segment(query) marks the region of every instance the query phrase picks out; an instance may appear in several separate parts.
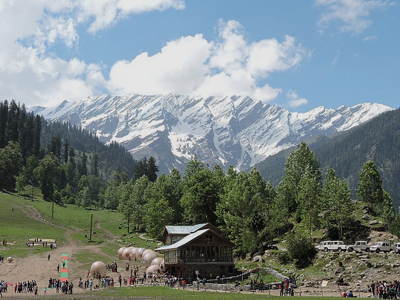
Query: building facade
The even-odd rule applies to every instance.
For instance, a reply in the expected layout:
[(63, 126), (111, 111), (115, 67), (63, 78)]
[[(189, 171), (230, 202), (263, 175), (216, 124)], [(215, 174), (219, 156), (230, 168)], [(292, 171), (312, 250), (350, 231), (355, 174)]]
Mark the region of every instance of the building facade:
[(170, 273), (175, 276), (190, 279), (216, 278), (217, 277), (231, 276), (235, 274), (235, 268), (233, 260), (233, 243), (223, 236), (220, 230), (214, 226), (208, 223), (191, 226), (166, 226), (163, 235), (165, 246), (155, 249), (156, 252), (164, 253), (164, 264), (165, 272)]

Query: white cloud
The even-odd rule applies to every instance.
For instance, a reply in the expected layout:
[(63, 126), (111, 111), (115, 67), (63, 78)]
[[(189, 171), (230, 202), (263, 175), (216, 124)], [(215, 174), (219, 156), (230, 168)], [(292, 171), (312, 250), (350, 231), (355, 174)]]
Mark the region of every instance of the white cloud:
[(93, 33), (110, 26), (132, 14), (144, 13), (153, 10), (184, 9), (186, 3), (182, 0), (58, 0), (24, 0), (16, 1), (8, 0), (0, 2), (0, 81), (1, 99), (16, 99), (29, 105), (38, 104), (47, 105), (57, 103), (65, 99), (69, 101), (77, 100), (102, 92), (125, 94), (131, 93), (152, 94), (161, 94), (172, 93), (204, 96), (247, 95), (266, 103), (276, 98), (281, 92), (280, 87), (273, 87), (264, 81), (273, 73), (284, 71), (297, 67), (305, 57), (310, 56), (310, 52), (297, 43), (294, 37), (286, 36), (280, 41), (274, 38), (248, 42), (242, 25), (234, 20), (218, 22), (218, 39), (209, 41), (201, 34), (180, 37), (167, 43), (159, 52), (153, 55), (144, 52), (129, 61), (125, 60), (116, 61), (111, 67), (108, 79), (105, 78), (101, 64), (89, 64), (78, 58), (62, 59), (49, 52), (49, 47), (57, 43), (61, 43), (68, 47), (78, 47), (79, 39), (77, 28), (79, 26)]
[(258, 81), (266, 78), (271, 72), (282, 71), (298, 66), (304, 57), (308, 57), (311, 53), (295, 42), (294, 37), (286, 36), (283, 42), (279, 42), (275, 39), (266, 39), (250, 44), (245, 39), (244, 29), (239, 22), (232, 20), (227, 22), (219, 21), (219, 39), (215, 41), (207, 41), (202, 35), (188, 36), (170, 42), (156, 54), (150, 57), (147, 52), (141, 54), (131, 61), (118, 61), (111, 68), (109, 85), (115, 93), (124, 93), (163, 94), (167, 93), (188, 94), (195, 96), (206, 96), (247, 95), (264, 102), (268, 102), (276, 98), (282, 90), (266, 84), (259, 86)]
[(289, 101), (289, 106), (293, 108), (296, 108), (302, 105), (306, 105), (308, 102), (308, 100), (304, 98), (299, 97), (299, 96), (295, 91), (291, 90), (289, 90), (287, 94), (287, 98)]
[(120, 19), (124, 18), (132, 14), (139, 14), (156, 10), (162, 11), (170, 8), (179, 10), (185, 8), (185, 0), (80, 0), (76, 2), (78, 13), (78, 22), (85, 22), (94, 19), (90, 25), (88, 31), (94, 33), (111, 25), (112, 25)]
[(110, 91), (109, 84), (104, 78), (99, 65), (88, 64), (77, 58), (66, 60), (59, 58), (53, 53), (48, 53), (48, 47), (56, 43), (61, 43), (70, 48), (79, 44), (79, 36), (77, 30), (78, 25), (88, 26), (88, 31), (93, 33), (112, 25), (120, 19), (131, 15), (155, 10), (176, 9), (184, 9), (184, 0), (137, 0), (133, 1), (115, 0), (40, 0), (1, 0), (0, 5), (0, 99), (15, 99), (29, 105), (40, 103), (46, 105), (59, 102), (65, 99), (72, 101), (84, 98), (102, 91)]
[(268, 74), (275, 71), (283, 71), (293, 67), (297, 66), (304, 57), (310, 55), (310, 52), (306, 51), (301, 45), (296, 45), (294, 37), (289, 36), (285, 36), (285, 40), (280, 44), (276, 39), (262, 40), (249, 46), (249, 55), (247, 63), (247, 69), (253, 76), (260, 77), (264, 77)]
[(391, 5), (393, 2), (381, 0), (315, 0), (316, 5), (324, 7), (327, 7), (328, 11), (320, 16), (318, 23), (319, 26), (324, 27), (336, 22), (340, 22), (342, 24), (340, 27), (340, 31), (345, 32), (350, 32), (355, 34), (359, 34), (369, 27), (372, 23), (370, 17), (371, 11)]
[(331, 63), (332, 68), (333, 67), (336, 66), (337, 62), (338, 63), (341, 52), (338, 50), (336, 51), (336, 55), (335, 57)]
[(157, 54), (150, 56), (146, 52), (139, 55), (131, 61), (118, 61), (112, 67), (110, 73), (110, 85), (114, 93), (125, 94), (131, 93), (150, 94), (164, 94), (169, 93), (188, 94), (197, 88), (202, 82), (208, 70), (205, 61), (209, 58), (211, 45), (200, 34), (195, 36), (187, 36), (170, 42)]
[(364, 38), (363, 41), (370, 42), (368, 41), (373, 41), (377, 39), (377, 36), (368, 36)]

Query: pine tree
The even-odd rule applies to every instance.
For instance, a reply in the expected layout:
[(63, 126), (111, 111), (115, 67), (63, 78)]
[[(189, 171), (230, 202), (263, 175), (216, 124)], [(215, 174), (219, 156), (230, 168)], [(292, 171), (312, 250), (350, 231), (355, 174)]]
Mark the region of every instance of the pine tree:
[(321, 176), (320, 165), (313, 152), (311, 151), (306, 143), (303, 142), (298, 145), (296, 150), (291, 153), (285, 164), (285, 171), (286, 175), (284, 179), (286, 181), (285, 185), (287, 186), (286, 190), (287, 192), (285, 201), (289, 202), (288, 203), (289, 211), (292, 212), (296, 211), (299, 204), (301, 204), (301, 200), (305, 200), (305, 197), (299, 198), (300, 186), (300, 182), (305, 174), (321, 186), (322, 174)]
[(151, 156), (148, 161), (148, 166), (147, 175), (148, 179), (152, 182), (155, 182), (157, 179), (157, 173), (159, 170), (158, 166), (156, 165), (156, 161), (154, 157), (152, 156)]
[(322, 192), (322, 202), (321, 200), (323, 215), (323, 224), (327, 229), (334, 228), (338, 229), (339, 234), (339, 238), (342, 238), (343, 228), (349, 225), (353, 218), (352, 214), (354, 209), (354, 206), (351, 199), (351, 194), (346, 182), (340, 180), (333, 169), (329, 169), (326, 174), (324, 185)]
[[(359, 176), (359, 186), (357, 192), (358, 199), (365, 202), (370, 204), (375, 212), (376, 207), (378, 211), (380, 206), (383, 202), (383, 195), (382, 182), (379, 171), (373, 161), (367, 161), (363, 166)], [(380, 214), (380, 212), (377, 213)]]
[(37, 157), (39, 158), (40, 154), (40, 150), (41, 140), (40, 140), (42, 125), (42, 121), (39, 115), (36, 115), (34, 123), (34, 127), (33, 132), (34, 133), (33, 140), (33, 154)]
[(64, 162), (65, 164), (68, 163), (69, 153), (69, 143), (68, 139), (65, 139), (64, 143), (64, 147), (63, 156)]

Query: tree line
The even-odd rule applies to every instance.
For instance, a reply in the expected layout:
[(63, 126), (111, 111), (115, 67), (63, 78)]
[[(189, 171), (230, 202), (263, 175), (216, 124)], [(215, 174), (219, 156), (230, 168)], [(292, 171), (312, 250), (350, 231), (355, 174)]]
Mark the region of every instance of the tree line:
[(116, 169), (126, 173), (130, 179), (134, 174), (136, 162), (128, 151), (116, 143), (105, 145), (99, 141), (97, 137), (83, 129), (66, 123), (49, 122), (38, 115), (27, 112), (25, 105), (18, 104), (14, 101), (9, 102), (6, 100), (0, 103), (0, 190), (24, 192), (26, 186), (39, 187), (45, 200), (55, 202), (61, 205), (67, 203), (76, 204), (86, 207), (94, 206), (99, 207), (104, 207), (104, 192), (108, 182)]
[[(25, 106), (5, 101), (0, 104), (0, 190), (23, 191), (27, 185), (38, 186), (42, 192), (45, 200), (63, 204), (68, 203), (88, 207), (93, 207), (120, 210), (129, 230), (145, 231), (154, 238), (159, 238), (165, 225), (202, 223), (209, 222), (219, 227), (230, 240), (235, 243), (235, 254), (240, 256), (261, 251), (266, 248), (269, 242), (288, 234), (288, 240), (296, 240), (291, 232), (296, 232), (299, 238), (312, 244), (310, 238), (314, 230), (324, 229), (328, 238), (342, 238), (354, 219), (352, 195), (346, 181), (339, 178), (334, 169), (330, 168), (323, 174), (318, 160), (306, 143), (300, 143), (285, 161), (284, 174), (277, 186), (265, 181), (257, 169), (239, 173), (231, 166), (225, 173), (219, 165), (211, 167), (193, 157), (182, 175), (175, 168), (168, 175), (162, 174), (157, 177), (158, 167), (153, 156), (136, 162), (125, 149), (116, 144), (102, 145), (95, 136), (79, 128), (66, 124), (47, 122), (38, 116), (26, 112)], [(391, 197), (382, 187), (382, 179), (374, 162), (368, 161), (361, 167), (357, 191), (357, 199), (364, 202), (373, 214), (384, 219), (389, 230), (400, 235), (400, 218), (396, 216)], [(113, 175), (108, 175), (114, 164)], [(121, 156), (114, 161), (114, 155)]]
[[(231, 241), (235, 243), (235, 255), (242, 255), (261, 251), (272, 241), (295, 229), (307, 233), (310, 239), (313, 230), (324, 229), (329, 238), (342, 238), (354, 219), (353, 212), (355, 208), (347, 182), (339, 178), (333, 169), (329, 169), (323, 176), (317, 159), (306, 143), (301, 143), (290, 155), (285, 164), (285, 175), (275, 188), (271, 182), (266, 182), (256, 168), (248, 172), (237, 172), (232, 166), (226, 173), (218, 166), (210, 167), (194, 157), (188, 164), (183, 175), (174, 168), (169, 175), (161, 175), (154, 181), (145, 176), (126, 181), (120, 179), (120, 175), (116, 173), (116, 179), (106, 188), (105, 199), (106, 207), (119, 210), (131, 230), (145, 231), (154, 238), (159, 238), (165, 225), (172, 224), (193, 224), (207, 222), (217, 225)], [(383, 218), (389, 226), (393, 225), (396, 218), (392, 200), (389, 194), (382, 189), (382, 180), (374, 163), (370, 161), (365, 163), (360, 173), (359, 187), (357, 191), (358, 199), (370, 208), (371, 213)]]

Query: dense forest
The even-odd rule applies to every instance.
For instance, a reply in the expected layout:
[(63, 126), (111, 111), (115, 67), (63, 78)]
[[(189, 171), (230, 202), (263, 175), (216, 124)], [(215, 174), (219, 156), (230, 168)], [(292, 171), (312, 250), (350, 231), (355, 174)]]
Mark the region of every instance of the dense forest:
[[(359, 178), (359, 174), (364, 163), (370, 160), (374, 162), (382, 176), (383, 183), (383, 188), (389, 192), (393, 197), (395, 209), (399, 208), (400, 200), (400, 110), (398, 109), (383, 114), (347, 132), (340, 133), (332, 137), (326, 137), (322, 136), (309, 144), (310, 149), (314, 152), (317, 158), (320, 162), (323, 173), (330, 168), (334, 169), (339, 177), (344, 179), (348, 184), (353, 196), (355, 196)], [(284, 175), (284, 165), (287, 158), (294, 149), (293, 148), (281, 152), (268, 158), (255, 166), (260, 172), (265, 180), (269, 180), (275, 185), (279, 184), (280, 180)]]
[(70, 203), (78, 204), (87, 207), (92, 205), (100, 207), (104, 205), (104, 191), (109, 181), (114, 178), (114, 171), (119, 172), (128, 178), (133, 178), (137, 163), (125, 148), (115, 143), (104, 145), (93, 134), (75, 126), (57, 122), (50, 122), (37, 115), (27, 112), (24, 105), (20, 105), (13, 101), (0, 102), (0, 189), (10, 191), (17, 190), (22, 193), (27, 185), (40, 187), (45, 199), (59, 204)]
[[(266, 182), (255, 168), (248, 172), (239, 173), (231, 167), (226, 173), (218, 166), (211, 167), (193, 158), (182, 175), (175, 169), (168, 175), (161, 175), (153, 182), (145, 175), (135, 180), (127, 181), (117, 180), (110, 184), (106, 191), (106, 200), (107, 206), (121, 211), (128, 226), (128, 230), (143, 231), (156, 238), (160, 237), (163, 227), (167, 224), (193, 224), (207, 222), (217, 225), (231, 241), (235, 243), (235, 254), (240, 256), (261, 251), (275, 239), (286, 238), (294, 241), (303, 240), (312, 253), (314, 247), (310, 238), (315, 230), (323, 229), (327, 238), (336, 239), (340, 238), (351, 239), (351, 225), (355, 218), (353, 213), (355, 208), (348, 185), (345, 181), (339, 178), (334, 169), (328, 169), (324, 176), (321, 171), (320, 164), (315, 155), (305, 143), (301, 143), (287, 158), (284, 168), (284, 176), (275, 189), (271, 182)], [(375, 164), (368, 160), (361, 168), (357, 192), (357, 199), (362, 201), (372, 215), (383, 218), (385, 226), (395, 234), (399, 234), (400, 219), (395, 215), (392, 198), (382, 187), (382, 180)]]
[[(322, 169), (318, 158), (305, 142), (299, 144), (287, 157), (282, 168), (283, 174), (276, 186), (270, 181), (266, 182), (256, 167), (248, 172), (237, 172), (231, 167), (226, 173), (218, 166), (210, 167), (193, 156), (182, 175), (175, 168), (169, 174), (157, 176), (158, 168), (153, 157), (135, 162), (127, 151), (116, 144), (107, 146), (100, 143), (94, 135), (80, 128), (55, 122), (48, 122), (37, 116), (27, 113), (24, 105), (4, 101), (0, 106), (0, 189), (4, 191), (16, 191), (23, 193), (27, 186), (39, 187), (45, 200), (52, 201), (61, 205), (74, 204), (87, 208), (120, 210), (129, 231), (147, 232), (153, 238), (159, 238), (165, 225), (176, 224), (193, 224), (207, 222), (217, 225), (235, 245), (235, 254), (239, 256), (263, 251), (272, 240), (285, 237), (293, 249), (292, 253), (307, 249), (306, 258), (314, 249), (311, 237), (313, 231), (322, 229), (327, 238), (351, 238), (348, 230), (354, 220), (352, 194), (347, 181), (342, 179), (333, 168)], [(400, 235), (400, 218), (396, 217), (391, 194), (384, 190), (379, 169), (373, 161), (365, 159), (359, 170), (356, 189), (357, 199), (364, 202), (371, 214), (382, 218), (387, 228), (395, 234)], [(344, 134), (340, 140), (343, 144), (346, 139)]]

